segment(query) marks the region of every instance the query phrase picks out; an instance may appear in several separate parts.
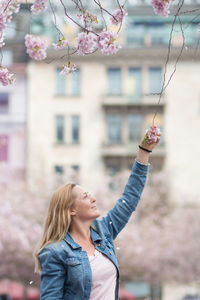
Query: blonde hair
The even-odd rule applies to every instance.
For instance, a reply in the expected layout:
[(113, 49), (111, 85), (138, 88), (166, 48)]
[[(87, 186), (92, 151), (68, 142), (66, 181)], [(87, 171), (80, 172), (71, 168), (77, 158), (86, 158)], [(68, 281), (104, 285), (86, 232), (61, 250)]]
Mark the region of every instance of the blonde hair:
[(44, 227), (43, 235), (41, 240), (36, 248), (34, 255), (35, 257), (35, 272), (40, 273), (41, 269), (40, 263), (38, 257), (39, 253), (49, 244), (56, 241), (58, 242), (64, 239), (65, 236), (69, 229), (71, 221), (70, 209), (73, 205), (74, 201), (74, 198), (72, 194), (72, 190), (77, 184), (66, 184), (55, 191), (50, 202), (46, 219)]

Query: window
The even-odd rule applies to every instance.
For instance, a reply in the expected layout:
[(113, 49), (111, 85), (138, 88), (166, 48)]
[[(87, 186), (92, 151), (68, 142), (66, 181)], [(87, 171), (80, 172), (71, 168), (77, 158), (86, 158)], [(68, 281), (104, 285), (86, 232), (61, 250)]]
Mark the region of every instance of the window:
[(0, 135), (0, 162), (3, 162), (8, 161), (8, 136), (6, 135)]
[(141, 69), (139, 68), (129, 68), (128, 75), (128, 93), (131, 97), (132, 95), (134, 99), (140, 99), (142, 94), (142, 82)]
[(56, 174), (58, 174), (62, 175), (64, 173), (64, 169), (63, 166), (59, 165), (56, 165), (54, 168)]
[(146, 31), (145, 24), (143, 23), (135, 23), (134, 21), (130, 21), (127, 30), (127, 44), (132, 44), (138, 46), (143, 45), (144, 43), (145, 29)]
[(128, 130), (128, 142), (134, 142), (139, 140), (140, 138), (141, 140), (141, 135), (142, 129), (143, 119), (142, 115), (130, 114), (127, 116)]
[(62, 70), (61, 68), (57, 68), (56, 73), (56, 94), (61, 96), (65, 95), (72, 96), (79, 96), (80, 94), (80, 70), (78, 69), (68, 76), (67, 77), (60, 74), (61, 70)]
[(121, 93), (121, 69), (119, 68), (110, 68), (107, 70), (108, 82), (108, 95), (120, 95)]
[(58, 115), (60, 116), (56, 116), (56, 141), (61, 143), (64, 142), (64, 116)]
[(71, 167), (74, 171), (78, 172), (80, 170), (80, 166), (78, 165), (72, 165)]
[(122, 120), (120, 115), (115, 115), (109, 114), (111, 115), (107, 115), (107, 137), (108, 143), (113, 144), (120, 144), (121, 142), (121, 132)]
[(149, 70), (149, 92), (152, 93), (159, 93), (161, 92), (162, 82), (162, 69), (159, 67), (150, 67)]
[[(80, 70), (78, 69), (74, 71), (71, 75), (71, 91), (69, 91), (69, 94), (75, 96), (79, 96), (80, 94)], [(66, 77), (69, 79), (70, 79), (70, 77)]]
[(8, 106), (9, 102), (8, 95), (9, 97), (8, 93), (0, 93), (0, 114), (7, 114), (8, 112), (8, 108), (9, 108)]
[(164, 25), (163, 23), (159, 23), (155, 22), (154, 24), (153, 22), (148, 24), (148, 32), (151, 38), (151, 43), (154, 44), (163, 44), (164, 42)]
[(57, 68), (56, 73), (56, 94), (61, 96), (65, 95), (65, 83), (66, 83), (65, 79), (66, 77), (60, 74), (61, 70), (60, 68)]
[(80, 142), (79, 141), (80, 137), (79, 138), (80, 132), (80, 117), (76, 115), (75, 115), (73, 116), (72, 117), (72, 143), (76, 144)]

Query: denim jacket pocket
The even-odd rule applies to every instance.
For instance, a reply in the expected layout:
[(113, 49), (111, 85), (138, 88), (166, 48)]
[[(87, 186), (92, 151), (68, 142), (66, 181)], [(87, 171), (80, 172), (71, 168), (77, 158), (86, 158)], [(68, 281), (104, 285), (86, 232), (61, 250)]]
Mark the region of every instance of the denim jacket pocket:
[(65, 260), (65, 264), (68, 266), (76, 266), (81, 264), (81, 261), (76, 257), (69, 257)]
[(76, 257), (68, 257), (67, 259), (66, 257), (65, 264), (67, 272), (67, 276), (69, 280), (69, 281), (73, 280), (72, 284), (76, 282), (77, 280), (79, 281), (83, 272), (82, 271), (82, 264), (80, 260)]

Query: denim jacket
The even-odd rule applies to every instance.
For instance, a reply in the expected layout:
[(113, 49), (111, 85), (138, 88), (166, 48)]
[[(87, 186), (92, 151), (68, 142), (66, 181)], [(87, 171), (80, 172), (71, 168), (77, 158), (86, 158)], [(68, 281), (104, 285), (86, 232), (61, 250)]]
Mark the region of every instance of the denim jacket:
[[(87, 252), (82, 250), (81, 246), (76, 243), (68, 232), (64, 240), (59, 243), (55, 242), (48, 245), (40, 252), (39, 259), (42, 269), (41, 277), (40, 300), (89, 300), (92, 286), (92, 274), (87, 254)], [(135, 160), (131, 173), (121, 198), (117, 200), (116, 204), (108, 213), (104, 218), (94, 220), (90, 229), (91, 233), (91, 238), (94, 244), (95, 248), (108, 257), (114, 264), (117, 270), (116, 295), (116, 299), (119, 299), (118, 293), (119, 289), (119, 271), (117, 259), (115, 252), (113, 241), (124, 227), (128, 221), (132, 213), (136, 208), (145, 184), (149, 165), (143, 165)]]

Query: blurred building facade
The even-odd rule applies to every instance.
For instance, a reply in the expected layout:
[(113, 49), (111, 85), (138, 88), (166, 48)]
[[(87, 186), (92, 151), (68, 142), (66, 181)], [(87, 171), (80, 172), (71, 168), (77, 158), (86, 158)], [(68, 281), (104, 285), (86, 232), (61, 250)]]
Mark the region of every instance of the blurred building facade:
[(15, 175), (20, 175), (24, 176), (26, 165), (26, 120), (27, 98), (27, 56), (25, 55), (24, 36), (24, 28), (28, 29), (28, 22), (26, 6), (22, 5), (20, 13), (17, 15), (7, 27), (5, 35), (6, 36), (5, 45), (2, 51), (2, 65), (9, 68), (9, 70), (15, 74), (16, 79), (15, 84), (6, 87), (2, 86), (0, 88), (0, 163), (6, 167), (7, 173), (10, 172)]
[[(74, 56), (71, 60), (80, 67), (74, 74), (64, 77), (58, 73), (66, 60), (61, 58), (66, 52), (49, 50), (49, 59), (45, 62), (40, 63), (30, 62), (28, 67), (29, 85), (28, 92), (29, 106), (27, 118), (28, 126), (27, 176), (31, 180), (48, 177), (56, 173), (63, 174), (67, 179), (71, 169), (79, 174), (79, 182), (90, 189), (100, 181), (106, 172), (114, 173), (126, 168), (130, 168), (136, 155), (141, 136), (152, 123), (153, 117), (156, 111), (155, 124), (159, 126), (163, 133), (160, 144), (151, 155), (151, 171), (165, 169), (169, 174), (168, 179), (170, 183), (169, 199), (178, 204), (197, 202), (200, 197), (198, 190), (197, 164), (199, 164), (197, 139), (199, 124), (199, 60), (198, 41), (199, 37), (198, 28), (199, 18), (194, 18), (193, 13), (181, 15), (181, 23), (175, 23), (166, 75), (166, 84), (173, 72), (184, 38), (185, 42), (182, 55), (175, 74), (164, 93), (159, 105), (157, 93), (161, 91), (168, 51), (168, 45), (173, 17), (163, 18), (154, 15), (152, 7), (146, 4), (139, 5), (127, 2), (128, 16), (120, 37), (120, 43), (124, 46), (115, 56), (104, 56), (98, 53), (82, 57)], [(38, 18), (33, 21), (32, 31), (36, 34), (44, 35), (50, 40), (56, 41), (58, 36), (53, 28), (47, 30), (43, 21)], [(72, 25), (63, 25), (62, 31), (68, 37), (74, 38), (77, 33)], [(193, 11), (199, 4), (188, 3), (183, 10)], [(181, 26), (184, 31), (183, 37)], [(191, 157), (191, 146), (193, 153)]]

